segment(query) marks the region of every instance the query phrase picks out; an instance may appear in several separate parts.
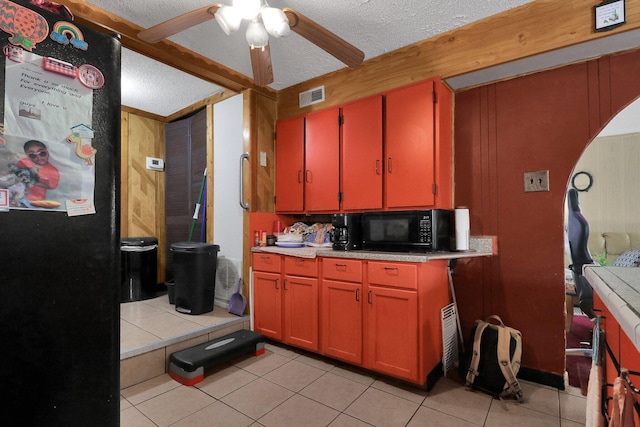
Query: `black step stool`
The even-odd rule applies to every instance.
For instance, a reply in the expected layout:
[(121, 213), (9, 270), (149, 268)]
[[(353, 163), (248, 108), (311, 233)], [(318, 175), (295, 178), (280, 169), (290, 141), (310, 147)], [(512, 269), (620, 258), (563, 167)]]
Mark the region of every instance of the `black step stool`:
[(264, 353), (265, 338), (261, 334), (248, 330), (240, 330), (208, 342), (191, 347), (171, 354), (169, 366), (169, 375), (175, 380), (184, 385), (191, 386), (202, 381), (204, 377), (204, 369), (217, 364), (224, 362), (241, 355), (252, 352), (256, 357)]

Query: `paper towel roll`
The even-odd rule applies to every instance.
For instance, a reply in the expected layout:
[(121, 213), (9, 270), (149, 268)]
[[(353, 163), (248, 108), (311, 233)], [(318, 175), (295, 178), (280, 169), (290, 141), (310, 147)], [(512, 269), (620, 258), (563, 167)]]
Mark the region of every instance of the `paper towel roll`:
[(469, 216), (469, 208), (455, 208), (455, 223), (456, 245), (456, 250), (468, 250), (469, 248), (470, 221)]

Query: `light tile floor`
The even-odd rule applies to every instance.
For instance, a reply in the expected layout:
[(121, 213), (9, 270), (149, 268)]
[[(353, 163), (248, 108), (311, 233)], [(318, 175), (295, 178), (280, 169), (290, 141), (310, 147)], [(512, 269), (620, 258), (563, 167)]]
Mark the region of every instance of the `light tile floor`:
[[(454, 427), (551, 426), (572, 427), (585, 425), (585, 399), (578, 388), (569, 387), (564, 391), (523, 381), (526, 403), (502, 402), (479, 392), (467, 391), (455, 378), (441, 378), (430, 392), (320, 356), (275, 343), (267, 343), (265, 354), (257, 357), (247, 355), (208, 370), (203, 381), (191, 387), (181, 385), (165, 374), (121, 390), (121, 427), (174, 426), (178, 427), (259, 426), (275, 427), (298, 426), (310, 427), (321, 426), (343, 427), (360, 426), (443, 426)], [(129, 304), (151, 305), (156, 308), (165, 304), (160, 296), (157, 300)], [(124, 330), (121, 337), (129, 348), (138, 347)], [(141, 310), (131, 307), (122, 310), (123, 318)], [(137, 329), (146, 324), (155, 327), (155, 322), (135, 321)], [(147, 345), (153, 345), (146, 334), (141, 334)], [(186, 320), (198, 325), (197, 315)], [(160, 334), (151, 330), (150, 335)]]

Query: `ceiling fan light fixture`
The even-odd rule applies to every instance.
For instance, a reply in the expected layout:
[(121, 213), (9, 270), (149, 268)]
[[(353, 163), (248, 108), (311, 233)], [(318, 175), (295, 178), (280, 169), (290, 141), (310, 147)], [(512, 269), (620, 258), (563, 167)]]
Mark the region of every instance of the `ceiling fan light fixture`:
[(221, 6), (215, 13), (215, 19), (221, 28), (227, 35), (238, 30), (240, 26), (242, 21), (242, 17), (238, 9), (231, 6)]
[(259, 48), (264, 48), (268, 43), (268, 34), (265, 28), (262, 23), (258, 20), (254, 19), (248, 24), (246, 34), (246, 39), (252, 49)]
[(290, 31), (289, 22), (284, 12), (280, 9), (266, 6), (262, 10), (261, 15), (266, 31), (271, 35), (275, 37), (279, 37), (288, 35)]
[(245, 19), (250, 20), (257, 18), (260, 13), (262, 5), (262, 0), (233, 0), (233, 7), (237, 8), (240, 12), (241, 16)]

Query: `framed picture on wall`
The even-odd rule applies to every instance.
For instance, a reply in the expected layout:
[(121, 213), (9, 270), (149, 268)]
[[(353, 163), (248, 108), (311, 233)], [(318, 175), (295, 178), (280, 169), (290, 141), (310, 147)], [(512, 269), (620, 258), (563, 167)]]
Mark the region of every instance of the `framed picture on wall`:
[(597, 32), (608, 31), (626, 23), (625, 10), (625, 0), (605, 0), (594, 7), (595, 26), (594, 30)]

